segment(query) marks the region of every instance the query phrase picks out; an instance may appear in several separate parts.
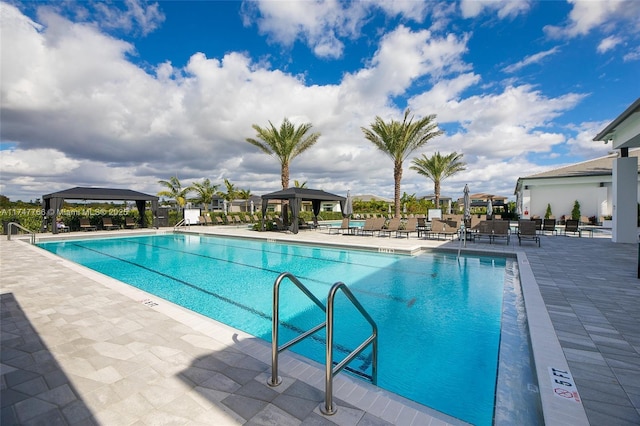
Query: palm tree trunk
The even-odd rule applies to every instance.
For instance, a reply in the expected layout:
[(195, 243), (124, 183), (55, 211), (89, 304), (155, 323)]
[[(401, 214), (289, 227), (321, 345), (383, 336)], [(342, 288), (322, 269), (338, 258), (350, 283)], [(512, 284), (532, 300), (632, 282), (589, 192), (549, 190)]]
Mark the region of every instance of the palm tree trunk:
[(434, 182), (434, 191), (436, 208), (440, 208), (439, 203), (440, 205), (440, 181), (436, 179)]
[(400, 193), (401, 189), (402, 167), (402, 162), (395, 162), (394, 167), (394, 184), (395, 182), (394, 191), (395, 215), (396, 219), (400, 217)]
[[(281, 173), (281, 181), (283, 191), (289, 187), (289, 166), (286, 162), (282, 164)], [(288, 202), (283, 200), (282, 204), (283, 224), (287, 227), (289, 225), (288, 220)]]

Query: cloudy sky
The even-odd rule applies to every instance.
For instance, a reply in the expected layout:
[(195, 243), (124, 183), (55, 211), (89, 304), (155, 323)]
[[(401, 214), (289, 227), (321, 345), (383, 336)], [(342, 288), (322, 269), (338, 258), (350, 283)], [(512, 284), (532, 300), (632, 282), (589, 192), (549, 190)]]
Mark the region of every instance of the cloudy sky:
[(279, 124), (286, 117), (295, 123), (310, 123), (322, 135), (316, 145), (291, 162), (291, 179), (334, 193), (373, 194), (393, 198), (393, 162), (363, 137), (361, 127), (369, 127), (376, 117), (400, 119), (406, 107), (418, 118), (432, 113), (445, 133), (406, 159), (401, 191), (419, 196), (433, 193), (433, 183), (409, 169), (411, 158), (440, 151), (464, 153), (467, 170), (443, 182), (442, 194), (458, 198), (466, 182), (473, 192), (485, 192), (512, 197), (517, 178), (563, 165), (606, 155), (610, 147), (591, 139), (640, 96), (640, 2), (636, 1), (400, 1), (158, 1), (112, 1), (0, 2), (1, 73), (0, 78), (0, 193), (14, 200), (35, 200), (45, 194), (76, 186), (129, 188), (152, 194), (162, 190), (157, 181), (176, 175), (184, 185), (207, 178), (220, 185), (225, 179), (257, 195), (280, 189), (280, 164), (244, 140), (255, 135), (251, 125)]

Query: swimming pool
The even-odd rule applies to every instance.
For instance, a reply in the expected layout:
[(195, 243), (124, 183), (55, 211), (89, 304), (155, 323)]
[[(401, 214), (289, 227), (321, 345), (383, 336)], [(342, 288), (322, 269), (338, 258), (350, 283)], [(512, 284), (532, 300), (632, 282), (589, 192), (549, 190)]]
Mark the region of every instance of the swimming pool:
[[(464, 257), (459, 264), (454, 256), (445, 254), (408, 256), (292, 245), (237, 239), (171, 234), (162, 236), (133, 237), (44, 243), (39, 245), (52, 252), (268, 341), (271, 337), (271, 293), (274, 279), (284, 270), (293, 273), (321, 299), (325, 300), (329, 288), (336, 280), (345, 282), (378, 323), (380, 337), (379, 346), (378, 385), (420, 403), (475, 424), (492, 424), (504, 278), (506, 259), (490, 257)], [(321, 321), (323, 313), (291, 287), (289, 292), (283, 287), (281, 318), (283, 342)], [(336, 324), (337, 359), (359, 344), (370, 331), (368, 325), (338, 300)], [(316, 339), (297, 344), (293, 350), (319, 362), (324, 362), (324, 346)], [(370, 367), (367, 352), (351, 365), (365, 373)]]

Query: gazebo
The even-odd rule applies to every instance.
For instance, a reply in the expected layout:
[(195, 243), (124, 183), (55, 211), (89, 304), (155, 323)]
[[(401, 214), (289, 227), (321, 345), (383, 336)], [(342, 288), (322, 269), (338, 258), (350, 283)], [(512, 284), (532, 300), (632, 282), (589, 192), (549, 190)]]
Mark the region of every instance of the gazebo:
[(292, 219), (291, 232), (298, 233), (298, 220), (300, 208), (302, 201), (311, 201), (314, 216), (317, 217), (320, 211), (322, 201), (340, 201), (341, 211), (344, 211), (344, 205), (346, 198), (341, 196), (329, 193), (321, 190), (293, 187), (267, 194), (262, 196), (262, 213), (263, 219), (266, 213), (269, 200), (288, 200), (290, 208), (292, 212)]
[[(145, 215), (146, 202), (151, 200), (151, 208), (154, 218), (154, 226), (156, 226), (155, 219), (157, 215), (158, 203), (159, 197), (150, 195), (127, 189), (98, 188), (88, 187), (76, 187), (65, 190), (45, 195), (42, 197), (43, 213), (43, 229), (46, 223), (47, 217), (51, 217), (54, 224), (65, 200), (106, 200), (135, 201), (139, 213), (141, 218), (141, 226), (146, 227)], [(57, 235), (58, 231), (56, 226), (52, 226), (52, 232)]]

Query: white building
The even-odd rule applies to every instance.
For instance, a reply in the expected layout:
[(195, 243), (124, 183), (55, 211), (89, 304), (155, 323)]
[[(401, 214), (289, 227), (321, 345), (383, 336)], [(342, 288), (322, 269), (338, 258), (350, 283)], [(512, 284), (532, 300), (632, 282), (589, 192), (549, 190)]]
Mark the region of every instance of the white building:
[[(520, 214), (524, 218), (535, 216), (544, 217), (549, 204), (553, 214), (557, 218), (571, 214), (575, 201), (579, 201), (581, 215), (589, 217), (595, 216), (598, 221), (613, 214), (613, 187), (612, 172), (614, 160), (618, 158), (618, 153), (616, 152), (607, 156), (541, 173), (519, 178), (516, 185), (515, 193)], [(640, 175), (637, 174), (636, 197), (640, 195)], [(629, 152), (630, 157), (640, 157), (640, 148)]]
[(630, 156), (630, 149), (640, 147), (640, 98), (639, 98), (595, 137), (593, 141), (600, 141), (606, 144), (611, 142), (613, 149), (619, 150), (620, 156), (613, 161), (612, 174), (612, 214), (613, 218), (612, 229), (612, 242), (629, 243), (636, 243), (638, 239), (637, 219), (638, 215), (638, 195), (636, 191), (637, 181), (638, 157)]

